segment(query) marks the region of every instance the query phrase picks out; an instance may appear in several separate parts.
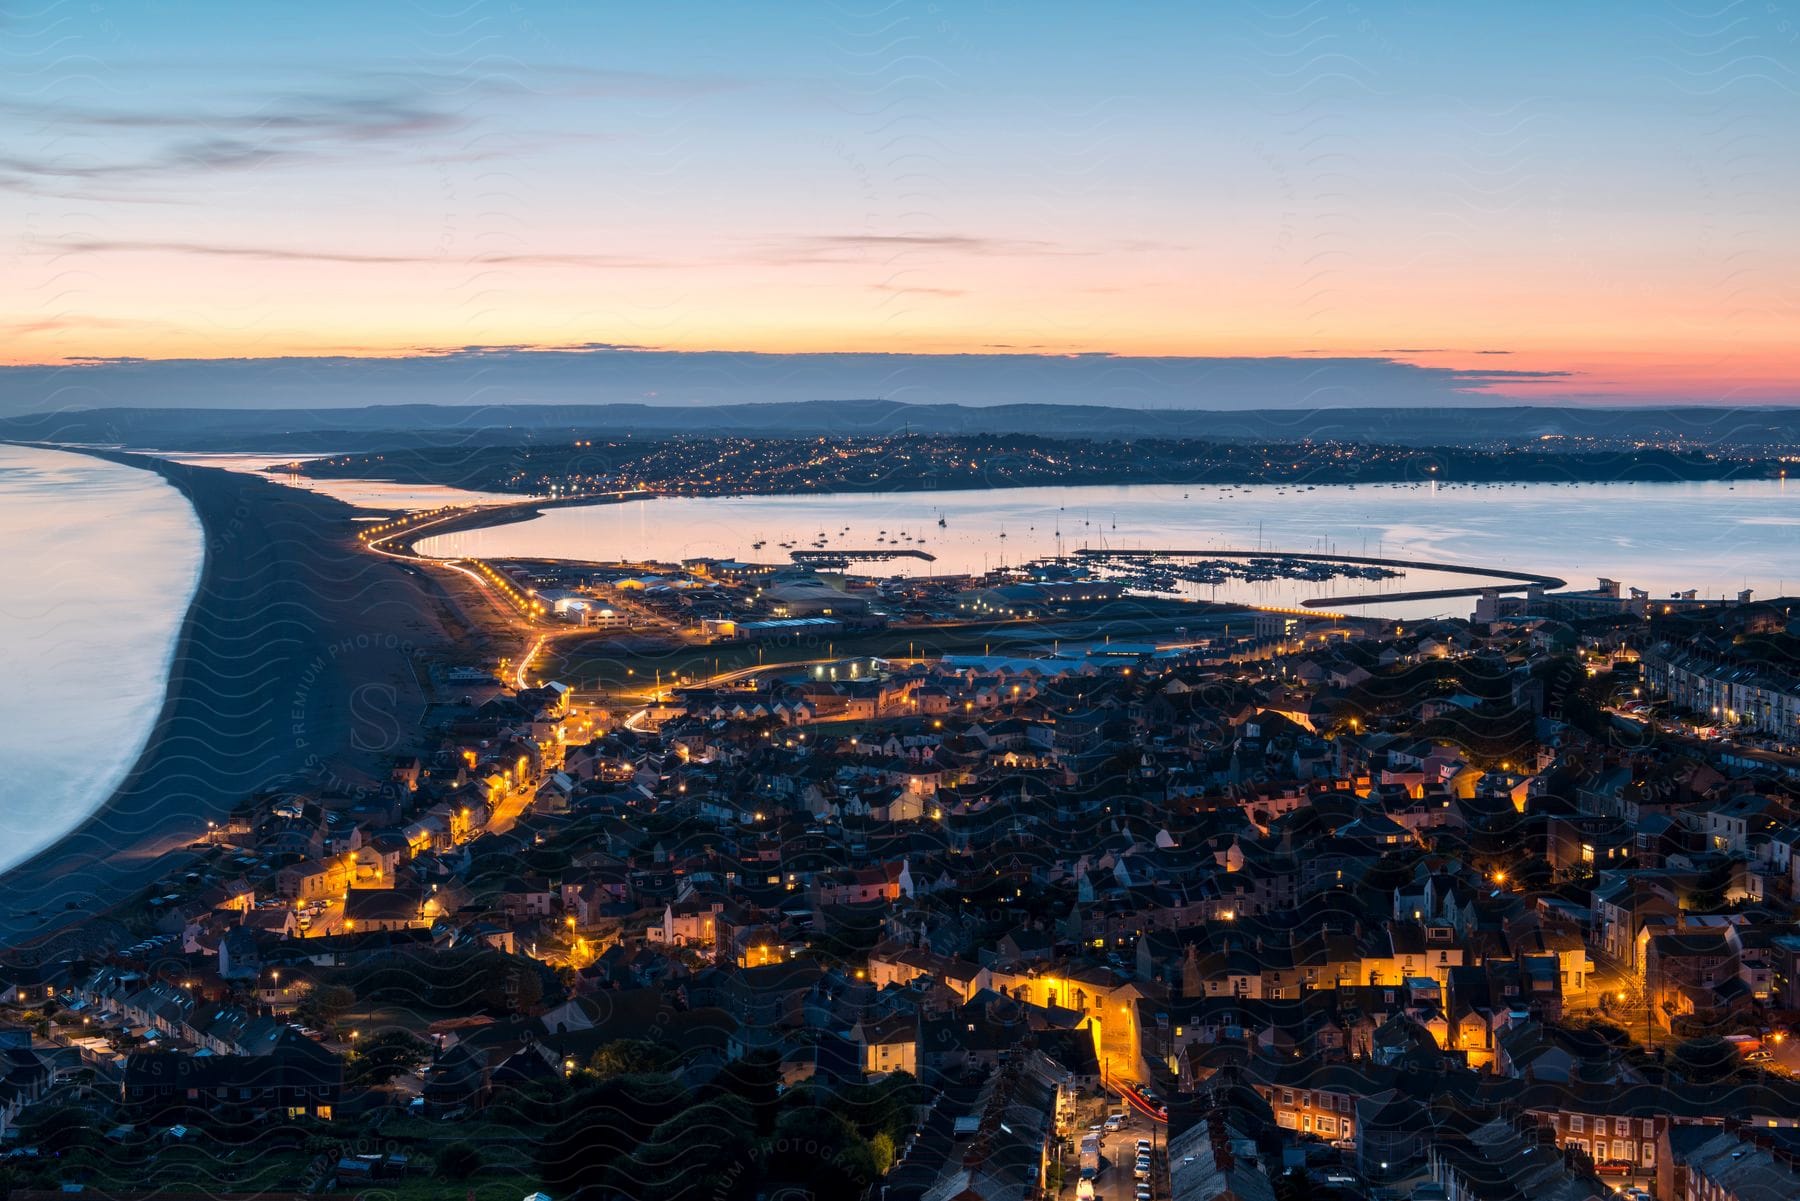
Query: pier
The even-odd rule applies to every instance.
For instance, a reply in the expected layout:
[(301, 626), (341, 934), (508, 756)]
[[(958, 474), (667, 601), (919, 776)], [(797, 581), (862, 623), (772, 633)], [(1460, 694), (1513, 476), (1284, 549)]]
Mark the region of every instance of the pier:
[(790, 557), (795, 564), (815, 568), (846, 568), (853, 562), (870, 562), (901, 558), (910, 558), (928, 562), (936, 562), (936, 556), (921, 550), (906, 548), (891, 549), (858, 549), (812, 550), (797, 549), (790, 551)]
[(1435, 589), (1315, 598), (1300, 602), (1308, 609), (1349, 607), (1412, 600), (1439, 599), (1479, 595), (1484, 592), (1513, 592), (1529, 588), (1558, 589), (1567, 585), (1564, 579), (1544, 574), (1470, 565), (1354, 555), (1269, 550), (1103, 549), (1084, 548), (1075, 552), (1076, 556), (1090, 561), (1201, 558), (1254, 560), (1271, 559), (1364, 565), (1484, 577), (1489, 582), (1464, 588)]

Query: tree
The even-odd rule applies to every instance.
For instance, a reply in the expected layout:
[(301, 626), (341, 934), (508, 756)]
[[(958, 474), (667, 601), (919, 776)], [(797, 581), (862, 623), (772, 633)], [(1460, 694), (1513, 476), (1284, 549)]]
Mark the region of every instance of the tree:
[(603, 1179), (613, 1165), (643, 1143), (659, 1127), (687, 1110), (691, 1099), (687, 1091), (667, 1075), (625, 1075), (612, 1078), (573, 1094), (563, 1108), (564, 1118), (544, 1131), (536, 1146), (538, 1172), (548, 1192), (557, 1196)]
[(447, 1180), (456, 1181), (466, 1180), (478, 1171), (482, 1162), (479, 1150), (469, 1142), (453, 1142), (437, 1155), (436, 1165), (438, 1174)]
[(1532, 855), (1521, 861), (1514, 867), (1511, 873), (1512, 878), (1519, 887), (1528, 891), (1549, 889), (1554, 882), (1554, 869), (1541, 855)]
[[(883, 1131), (869, 1141), (869, 1154), (875, 1157), (875, 1175), (880, 1176), (887, 1176), (887, 1172), (895, 1163), (895, 1141)], [(1057, 1176), (1057, 1184), (1052, 1192), (1062, 1191), (1062, 1164), (1052, 1163), (1048, 1166)]]
[(1709, 1036), (1685, 1040), (1671, 1049), (1669, 1056), (1669, 1066), (1691, 1084), (1713, 1083), (1729, 1078), (1740, 1067), (1741, 1061), (1735, 1047), (1721, 1038)]
[(758, 1137), (764, 1137), (772, 1132), (781, 1100), (780, 1077), (780, 1053), (772, 1049), (757, 1049), (725, 1065), (712, 1081), (714, 1089), (743, 1101)]
[(28, 1112), (21, 1124), (21, 1142), (38, 1147), (45, 1156), (64, 1156), (80, 1148), (94, 1145), (98, 1140), (98, 1115), (80, 1105), (61, 1105)]
[(1688, 901), (1688, 907), (1695, 912), (1709, 912), (1725, 907), (1727, 893), (1734, 877), (1734, 864), (1728, 860), (1722, 860), (1711, 865), (1701, 874)]
[(789, 1109), (778, 1118), (775, 1134), (776, 1152), (767, 1158), (765, 1183), (798, 1184), (820, 1197), (851, 1197), (860, 1195), (878, 1176), (875, 1154), (850, 1122), (833, 1110), (821, 1108)]
[(886, 1133), (896, 1145), (911, 1133), (917, 1106), (929, 1103), (929, 1091), (907, 1072), (893, 1072), (876, 1082), (848, 1085), (834, 1091), (834, 1099), (825, 1102), (817, 1090), (804, 1085), (783, 1095), (783, 1110), (826, 1104), (853, 1123), (862, 1135), (871, 1138), (878, 1133)]
[(534, 964), (522, 969), (513, 993), (512, 1004), (514, 1011), (524, 1013), (535, 1009), (544, 996), (543, 977)]
[(499, 955), (495, 960), (484, 964), (480, 990), (481, 1001), (490, 1009), (505, 1012), (525, 1012), (536, 1006), (543, 993), (542, 981), (534, 961)]
[(664, 1046), (643, 1040), (621, 1039), (605, 1044), (594, 1053), (588, 1065), (590, 1071), (603, 1079), (621, 1075), (659, 1072), (667, 1069), (675, 1059), (674, 1053)]
[(295, 1016), (302, 1024), (320, 1029), (327, 1029), (335, 1025), (340, 1018), (357, 1003), (357, 994), (350, 988), (340, 985), (324, 985), (310, 990), (296, 1007)]
[(350, 1084), (365, 1086), (386, 1084), (405, 1072), (416, 1070), (430, 1061), (431, 1049), (424, 1043), (404, 1030), (388, 1030), (361, 1042), (347, 1063), (347, 1079)]
[[(569, 1081), (559, 1076), (530, 1082), (506, 1090), (496, 1096), (483, 1115), (495, 1123), (536, 1131), (554, 1126), (567, 1115), (569, 1099), (575, 1090)], [(579, 1081), (587, 1082), (585, 1077), (575, 1077)]]
[(749, 1195), (751, 1182), (750, 1159), (754, 1133), (744, 1103), (726, 1097), (691, 1108), (656, 1128), (630, 1156), (616, 1163), (608, 1178), (611, 1186), (628, 1196), (682, 1199), (705, 1199)]

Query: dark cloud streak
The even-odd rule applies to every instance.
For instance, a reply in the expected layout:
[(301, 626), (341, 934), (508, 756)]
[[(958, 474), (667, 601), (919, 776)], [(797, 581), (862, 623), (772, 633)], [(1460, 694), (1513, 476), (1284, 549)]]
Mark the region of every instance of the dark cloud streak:
[(180, 241), (67, 239), (40, 244), (43, 251), (53, 254), (122, 253), (174, 254), (278, 262), (302, 262), (336, 264), (410, 265), (547, 265), (628, 269), (657, 269), (675, 265), (667, 261), (640, 257), (570, 253), (486, 253), (467, 256), (390, 254), (200, 243)]
[(108, 199), (139, 199), (132, 189), (149, 182), (178, 180), (211, 171), (261, 168), (298, 160), (325, 158), (388, 143), (408, 143), (468, 128), (471, 120), (419, 95), (360, 91), (337, 95), (315, 92), (287, 92), (215, 113), (188, 109), (119, 111), (0, 102), (10, 144), (17, 148), (25, 139), (19, 127), (29, 124), (32, 136), (45, 146), (81, 145), (108, 133), (143, 133), (151, 143), (132, 156), (82, 158), (67, 151), (27, 153), (16, 149), (0, 157), (0, 187), (27, 192), (54, 192), (52, 185), (66, 181), (112, 185), (116, 192)]
[(1422, 366), (1381, 357), (1137, 357), (1095, 352), (1074, 355), (1022, 353), (946, 354), (696, 352), (600, 344), (573, 346), (467, 346), (385, 358), (337, 356), (210, 360), (106, 361), (0, 368), (0, 416), (49, 408), (140, 407), (264, 408), (406, 404), (620, 403), (649, 401), (665, 407), (861, 398), (983, 406), (1025, 403), (1110, 406), (1154, 410), (1453, 407), (1505, 403), (1506, 384), (1563, 381), (1564, 371), (1496, 371)]
[(842, 234), (804, 236), (763, 248), (761, 260), (775, 265), (853, 263), (897, 259), (908, 255), (936, 253), (981, 257), (1021, 257), (1078, 255), (1096, 252), (1071, 249), (1046, 241), (961, 234), (906, 235)]

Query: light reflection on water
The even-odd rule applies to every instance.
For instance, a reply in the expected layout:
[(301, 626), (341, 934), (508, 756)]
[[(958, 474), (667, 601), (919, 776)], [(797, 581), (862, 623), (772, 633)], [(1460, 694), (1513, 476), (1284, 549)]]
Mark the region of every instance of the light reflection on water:
[(0, 699), (0, 869), (21, 861), (76, 825), (117, 788), (140, 753), (162, 705), (175, 641), (192, 598), (203, 556), (199, 522), (185, 499), (162, 479), (145, 471), (70, 453), (0, 445), (0, 563), (0, 654), (9, 669)]
[[(1428, 560), (1552, 574), (1582, 588), (1604, 575), (1661, 595), (1693, 587), (1703, 596), (1729, 595), (1747, 587), (1766, 597), (1793, 589), (1800, 574), (1800, 518), (1784, 480), (1744, 483), (1295, 487), (1116, 486), (769, 497), (683, 498), (551, 510), (531, 521), (425, 539), (418, 549), (439, 556), (673, 560), (705, 556), (784, 562), (789, 548), (812, 549), (822, 534), (828, 548), (922, 547), (936, 562), (900, 559), (866, 568), (877, 574), (967, 573), (1081, 548), (1271, 549)], [(1312, 597), (1463, 586), (1471, 580), (1414, 571), (1390, 581), (1275, 582), (1220, 586), (1216, 599), (1287, 606)], [(1457, 599), (1370, 606), (1356, 611), (1396, 616), (1469, 615), (1472, 601)]]
[(479, 492), (438, 485), (401, 483), (392, 481), (344, 479), (316, 479), (289, 472), (265, 473), (265, 468), (327, 456), (315, 454), (281, 456), (269, 454), (211, 453), (178, 453), (159, 456), (176, 462), (265, 475), (277, 482), (317, 492), (360, 508), (410, 511), (435, 508), (447, 504), (508, 503), (523, 499), (520, 495)]

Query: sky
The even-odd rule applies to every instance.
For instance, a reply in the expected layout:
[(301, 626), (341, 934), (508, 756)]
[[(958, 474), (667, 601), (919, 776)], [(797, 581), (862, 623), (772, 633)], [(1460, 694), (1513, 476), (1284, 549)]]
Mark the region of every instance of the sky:
[(116, 360), (165, 360), (193, 403), (265, 403), (264, 381), (306, 362), (366, 358), (517, 363), (529, 397), (533, 363), (588, 370), (603, 396), (695, 401), (712, 353), (831, 356), (844, 394), (883, 395), (894, 363), (941, 355), (924, 398), (980, 401), (995, 372), (1032, 371), (1062, 400), (1084, 396), (1083, 374), (1055, 370), (1061, 356), (1106, 357), (1149, 380), (1147, 404), (1305, 403), (1308, 358), (1416, 402), (1799, 403), (1800, 3), (1385, 3), (1380, 0), (1142, 4), (885, 0), (862, 3), (469, 3), (256, 5), (165, 1), (27, 6), (0, 24), (0, 365), (0, 408), (48, 407), (75, 395), (129, 404), (134, 379)]

